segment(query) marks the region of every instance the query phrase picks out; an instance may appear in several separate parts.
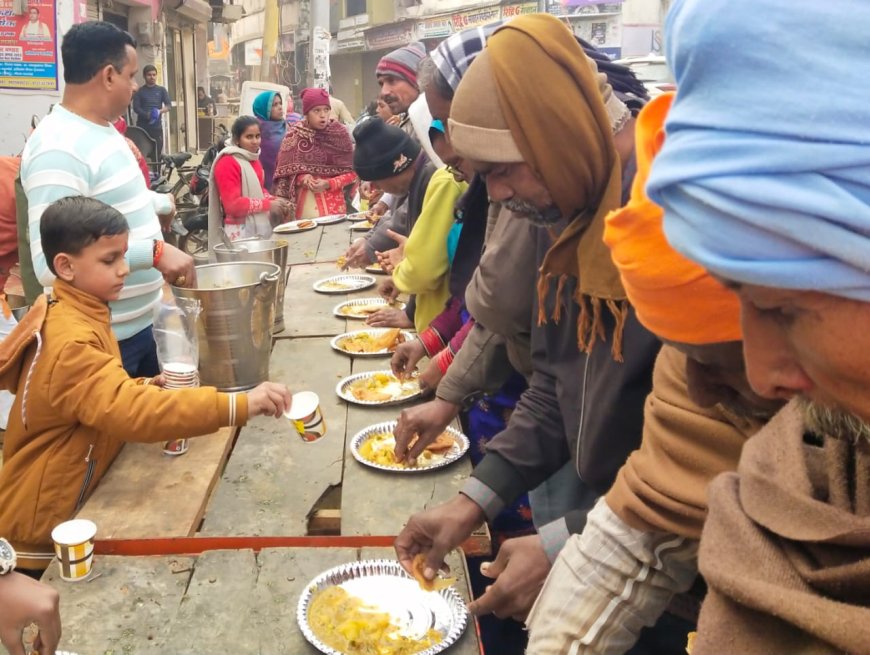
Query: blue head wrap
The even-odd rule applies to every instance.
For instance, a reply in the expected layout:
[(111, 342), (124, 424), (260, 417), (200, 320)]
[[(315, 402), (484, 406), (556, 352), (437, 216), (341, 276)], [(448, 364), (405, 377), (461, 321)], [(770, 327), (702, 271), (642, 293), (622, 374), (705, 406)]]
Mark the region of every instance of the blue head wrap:
[(735, 281), (786, 289), (813, 290), (870, 302), (870, 104), (860, 89), (866, 88), (867, 41), (865, 31), (853, 27), (870, 24), (870, 2), (849, 0), (836, 3), (801, 3), (799, 11), (792, 0), (676, 0), (666, 20), (667, 56), (675, 74), (678, 92), (666, 124), (667, 139), (654, 164), (647, 188), (649, 197), (665, 209), (665, 232), (672, 246), (716, 274)]
[(269, 121), (271, 120), (271, 112), (273, 100), (277, 92), (273, 91), (265, 91), (256, 96), (253, 102), (253, 112), (256, 117), (262, 120)]

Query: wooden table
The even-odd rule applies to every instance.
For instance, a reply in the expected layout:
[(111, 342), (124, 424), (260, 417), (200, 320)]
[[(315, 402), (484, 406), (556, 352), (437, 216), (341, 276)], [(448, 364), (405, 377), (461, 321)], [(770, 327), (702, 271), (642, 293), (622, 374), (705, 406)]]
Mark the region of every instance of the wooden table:
[[(396, 475), (362, 466), (349, 454), (348, 444), (355, 433), (371, 424), (396, 419), (402, 407), (380, 408), (350, 406), (335, 395), (337, 381), (356, 371), (389, 368), (389, 359), (352, 359), (330, 349), (329, 341), (335, 334), (365, 327), (362, 322), (336, 318), (332, 308), (347, 298), (377, 296), (376, 287), (349, 295), (321, 295), (311, 289), (313, 282), (339, 272), (334, 262), (356, 235), (343, 223), (284, 237), (290, 241), (290, 274), (285, 296), (285, 331), (275, 337), (270, 364), (270, 379), (287, 384), (293, 391), (310, 390), (319, 394), (328, 433), (314, 444), (301, 441), (288, 420), (258, 417), (239, 430), (224, 429), (214, 435), (191, 440), (189, 453), (175, 459), (162, 454), (160, 444), (127, 444), (79, 515), (98, 524), (98, 540), (250, 537), (305, 538), (311, 535), (339, 535), (369, 539), (396, 535), (413, 513), (454, 496), (472, 469), (468, 458), (443, 469), (426, 474)], [(63, 593), (64, 649), (80, 653), (313, 653), (295, 626), (295, 604), (304, 583), (332, 565), (374, 555), (358, 549), (322, 548), (264, 548), (259, 554), (243, 549), (154, 557), (98, 555), (97, 579), (73, 585), (56, 580), (55, 564), (44, 576)], [(477, 653), (479, 649), (473, 625), (451, 653)], [(475, 539), (475, 552), (489, 548), (487, 532)], [(377, 557), (395, 557), (392, 549), (378, 551)], [(467, 582), (463, 576), (457, 587), (467, 596)], [(453, 568), (465, 566), (458, 555)]]
[[(86, 655), (166, 655), (250, 655), (297, 655), (319, 652), (303, 637), (296, 620), (297, 601), (308, 583), (327, 568), (362, 559), (393, 558), (391, 548), (268, 548), (256, 553), (252, 550), (215, 550), (192, 556), (178, 555), (144, 557), (96, 556), (91, 580), (71, 584), (58, 579), (55, 564), (42, 579), (60, 592), (63, 633), (59, 649)], [(470, 621), (461, 639), (447, 652), (453, 655), (480, 655), (474, 621)], [(467, 572), (457, 552), (447, 558), (458, 581), (456, 587), (467, 600)]]

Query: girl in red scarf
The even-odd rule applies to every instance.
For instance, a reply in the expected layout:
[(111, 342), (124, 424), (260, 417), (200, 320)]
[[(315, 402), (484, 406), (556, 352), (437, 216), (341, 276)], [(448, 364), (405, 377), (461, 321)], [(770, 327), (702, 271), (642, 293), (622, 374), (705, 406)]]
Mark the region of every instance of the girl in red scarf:
[(313, 218), (334, 214), (343, 214), (348, 212), (343, 189), (357, 180), (352, 167), (353, 146), (346, 128), (341, 124), (329, 119), (330, 106), (328, 93), (324, 89), (307, 88), (302, 93), (304, 119), (290, 128), (281, 145), (274, 176), (274, 193), (290, 202), (294, 218)]

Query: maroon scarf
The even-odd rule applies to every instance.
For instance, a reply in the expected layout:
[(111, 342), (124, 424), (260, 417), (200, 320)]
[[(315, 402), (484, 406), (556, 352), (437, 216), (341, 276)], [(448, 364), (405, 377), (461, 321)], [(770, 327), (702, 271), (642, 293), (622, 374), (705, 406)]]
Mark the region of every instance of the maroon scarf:
[(353, 171), (353, 145), (346, 128), (340, 123), (333, 120), (322, 130), (315, 130), (309, 126), (307, 120), (303, 120), (290, 127), (280, 146), (274, 176), (274, 190), (276, 195), (288, 199), (292, 206), (291, 216), (295, 216), (296, 206), (296, 194), (295, 189), (297, 176), (309, 174), (321, 178), (329, 178)]

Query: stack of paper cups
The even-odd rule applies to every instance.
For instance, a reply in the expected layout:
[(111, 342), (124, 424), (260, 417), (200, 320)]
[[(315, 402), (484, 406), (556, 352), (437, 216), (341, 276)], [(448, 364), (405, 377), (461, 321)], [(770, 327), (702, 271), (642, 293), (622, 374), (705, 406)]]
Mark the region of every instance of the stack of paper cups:
[[(179, 362), (167, 362), (163, 367), (163, 375), (165, 380), (164, 389), (171, 390), (171, 389), (194, 388), (199, 386), (199, 377), (197, 368), (194, 364)], [(164, 443), (163, 453), (172, 456), (176, 456), (184, 454), (188, 449), (188, 439), (175, 439)]]

